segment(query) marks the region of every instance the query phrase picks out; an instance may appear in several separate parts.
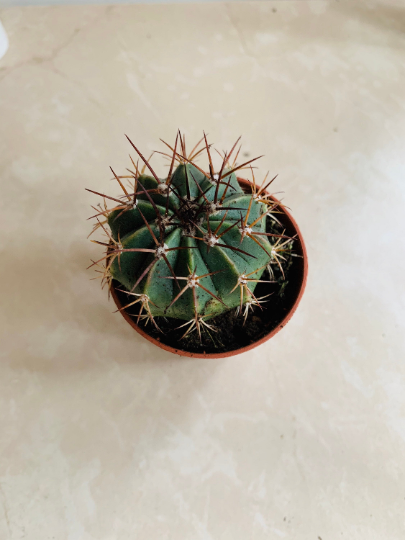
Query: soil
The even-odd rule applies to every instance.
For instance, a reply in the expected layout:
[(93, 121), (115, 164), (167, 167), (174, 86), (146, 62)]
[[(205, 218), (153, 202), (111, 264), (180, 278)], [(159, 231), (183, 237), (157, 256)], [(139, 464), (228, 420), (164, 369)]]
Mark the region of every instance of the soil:
[[(196, 353), (218, 353), (232, 351), (249, 345), (259, 340), (278, 326), (291, 309), (296, 299), (301, 285), (303, 261), (299, 244), (294, 241), (292, 255), (287, 256), (287, 260), (283, 266), (285, 280), (277, 265), (272, 265), (275, 283), (258, 283), (254, 291), (256, 299), (270, 294), (269, 301), (261, 304), (261, 309), (256, 306), (249, 313), (245, 323), (243, 316), (237, 315), (236, 308), (207, 321), (216, 331), (205, 328), (202, 324), (201, 342), (197, 331), (190, 332), (187, 336), (181, 339), (187, 328), (177, 328), (186, 321), (161, 317), (154, 319), (162, 332), (158, 331), (151, 322), (139, 321), (138, 325), (151, 336), (161, 342), (174, 348)], [(290, 229), (289, 224), (284, 228), (267, 218), (266, 227), (267, 231), (277, 234), (285, 234), (293, 236), (296, 232)], [(136, 321), (138, 303), (128, 309), (128, 314)], [(123, 306), (128, 302), (126, 295), (116, 289), (116, 293)], [(266, 269), (261, 279), (270, 280), (269, 274)], [(281, 221), (283, 216), (277, 215)], [(113, 282), (113, 286), (119, 283)]]

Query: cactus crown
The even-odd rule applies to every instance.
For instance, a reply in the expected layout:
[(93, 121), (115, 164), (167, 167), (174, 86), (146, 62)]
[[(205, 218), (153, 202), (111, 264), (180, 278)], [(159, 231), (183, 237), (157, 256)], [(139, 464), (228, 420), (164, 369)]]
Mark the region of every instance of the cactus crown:
[[(166, 179), (162, 180), (156, 175), (149, 162), (127, 137), (138, 156), (138, 162), (131, 159), (134, 170), (129, 170), (129, 175), (119, 176), (111, 169), (122, 191), (116, 198), (90, 190), (104, 199), (104, 205), (95, 206), (97, 222), (92, 232), (100, 228), (107, 236), (107, 242), (93, 241), (106, 247), (106, 255), (98, 261), (93, 261), (91, 266), (101, 266), (102, 283), (110, 287), (112, 279), (117, 280), (128, 295), (129, 303), (126, 307), (139, 304), (138, 318), (149, 320), (158, 328), (155, 318), (163, 316), (184, 320), (185, 335), (196, 328), (200, 335), (202, 327), (212, 328), (207, 320), (235, 307), (246, 320), (249, 310), (267, 300), (254, 296), (254, 290), (266, 267), (272, 277), (272, 265), (277, 265), (283, 273), (283, 252), (291, 249), (291, 238), (266, 232), (266, 216), (276, 220), (277, 205), (265, 192), (274, 179), (267, 182), (267, 175), (259, 188), (256, 184), (251, 164), (256, 158), (237, 166), (239, 139), (228, 153), (221, 155), (221, 167), (215, 173), (210, 146), (205, 135), (188, 155), (186, 150), (185, 137), (178, 133), (173, 147), (165, 143), (171, 153), (163, 154), (169, 161), (169, 171)], [(249, 167), (253, 176), (253, 193), (245, 193), (240, 186), (235, 172)], [(208, 158), (208, 172), (204, 171), (195, 161), (205, 151)], [(113, 203), (113, 208), (107, 208), (107, 201)], [(139, 158), (143, 163), (140, 170)]]

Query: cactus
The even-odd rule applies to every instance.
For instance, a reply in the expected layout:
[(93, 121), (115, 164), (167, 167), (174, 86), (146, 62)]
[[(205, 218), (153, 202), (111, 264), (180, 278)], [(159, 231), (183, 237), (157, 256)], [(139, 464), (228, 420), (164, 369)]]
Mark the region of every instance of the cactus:
[[(93, 241), (106, 247), (106, 255), (98, 261), (92, 261), (92, 266), (103, 266), (101, 273), (102, 282), (110, 285), (114, 278), (128, 295), (129, 303), (126, 307), (139, 304), (138, 320), (144, 318), (158, 327), (157, 317), (168, 317), (181, 320), (186, 330), (184, 336), (196, 329), (200, 335), (203, 327), (212, 328), (208, 320), (235, 307), (245, 320), (250, 309), (268, 300), (254, 296), (255, 285), (260, 282), (266, 266), (272, 276), (272, 265), (277, 264), (282, 271), (283, 251), (291, 245), (291, 238), (266, 232), (266, 215), (275, 220), (276, 204), (267, 196), (265, 191), (274, 179), (267, 183), (267, 175), (260, 188), (256, 185), (252, 164), (258, 157), (237, 166), (239, 151), (235, 152), (239, 139), (228, 153), (222, 155), (220, 167), (215, 174), (210, 144), (205, 135), (188, 155), (184, 136), (178, 133), (173, 147), (169, 146), (170, 154), (162, 153), (169, 161), (169, 171), (165, 181), (158, 177), (147, 160), (127, 136), (138, 157), (137, 164), (131, 158), (133, 169), (129, 175), (119, 176), (111, 170), (122, 191), (120, 197), (113, 197), (91, 190), (87, 190), (104, 198), (104, 206), (95, 207), (97, 222), (93, 230), (102, 229), (107, 237), (107, 242)], [(249, 167), (253, 175), (253, 191), (247, 195), (240, 187), (235, 172)], [(203, 151), (208, 155), (208, 173), (195, 162)], [(113, 208), (107, 208), (107, 201), (113, 203)], [(125, 182), (131, 182), (131, 187), (125, 186)], [(143, 162), (140, 170), (139, 159)]]

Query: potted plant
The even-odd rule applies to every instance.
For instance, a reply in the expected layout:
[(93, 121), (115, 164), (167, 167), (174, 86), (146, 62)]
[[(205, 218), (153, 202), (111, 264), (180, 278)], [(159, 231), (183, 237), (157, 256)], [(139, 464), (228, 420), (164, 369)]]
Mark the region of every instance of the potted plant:
[[(220, 167), (214, 168), (213, 150), (205, 135), (189, 154), (186, 149), (185, 137), (178, 133), (173, 147), (165, 143), (169, 153), (159, 152), (168, 159), (169, 170), (166, 179), (160, 179), (150, 164), (127, 136), (138, 157), (127, 175), (118, 175), (111, 169), (122, 193), (116, 197), (89, 190), (104, 200), (94, 208), (96, 222), (91, 233), (101, 231), (105, 236), (104, 241), (92, 240), (105, 248), (105, 256), (89, 265), (98, 271), (103, 286), (107, 285), (120, 313), (140, 334), (159, 347), (184, 356), (205, 357), (225, 357), (244, 352), (267, 340), (280, 330), (292, 316), (303, 294), (307, 272), (307, 259), (304, 243), (296, 223), (283, 205), (267, 191), (274, 179), (268, 181), (266, 177), (258, 186), (252, 164), (258, 157), (238, 165), (238, 140), (228, 153), (221, 155)], [(249, 168), (253, 182), (237, 177), (236, 173)], [(206, 154), (208, 165), (206, 170), (195, 162), (202, 153)]]

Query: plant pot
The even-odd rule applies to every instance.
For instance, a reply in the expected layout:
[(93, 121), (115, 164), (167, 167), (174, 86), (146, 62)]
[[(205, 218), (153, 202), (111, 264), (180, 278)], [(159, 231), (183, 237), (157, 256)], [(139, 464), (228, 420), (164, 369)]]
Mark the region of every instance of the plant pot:
[[(289, 299), (286, 306), (283, 307), (284, 312), (282, 313), (281, 318), (277, 325), (258, 339), (254, 340), (249, 344), (236, 349), (222, 352), (209, 353), (201, 352), (192, 352), (185, 349), (174, 347), (163, 342), (163, 339), (154, 337), (150, 335), (136, 323), (136, 317), (132, 316), (123, 309), (124, 306), (121, 300), (122, 293), (118, 293), (116, 289), (119, 284), (113, 281), (111, 288), (111, 294), (118, 309), (122, 309), (120, 312), (126, 321), (142, 336), (155, 345), (167, 351), (181, 356), (201, 358), (223, 358), (246, 352), (260, 345), (268, 340), (280, 331), (289, 321), (296, 310), (304, 292), (307, 278), (308, 266), (307, 255), (304, 242), (300, 231), (294, 219), (285, 208), (281, 208), (283, 213), (279, 214), (278, 218), (285, 229), (285, 234), (289, 236), (297, 235), (294, 244), (294, 253), (299, 257), (295, 257), (289, 277), (291, 282), (289, 286)], [(251, 192), (253, 184), (249, 181), (244, 179), (238, 178), (239, 183), (245, 192)], [(275, 197), (271, 196), (271, 199), (276, 203), (280, 202)]]

